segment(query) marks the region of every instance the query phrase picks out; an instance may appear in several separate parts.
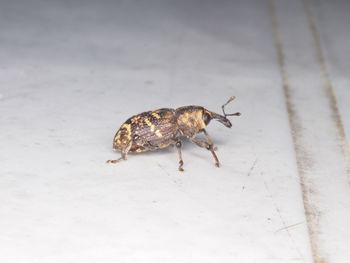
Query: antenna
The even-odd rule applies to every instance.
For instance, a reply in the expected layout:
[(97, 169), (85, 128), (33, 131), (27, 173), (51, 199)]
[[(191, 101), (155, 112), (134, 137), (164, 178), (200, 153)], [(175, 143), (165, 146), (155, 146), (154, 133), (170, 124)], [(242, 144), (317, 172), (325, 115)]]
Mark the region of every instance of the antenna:
[(223, 105), (222, 106), (222, 110), (225, 117), (226, 118), (228, 116), (240, 116), (241, 114), (242, 113), (238, 112), (230, 114), (226, 114), (225, 111), (225, 106), (235, 99), (236, 98), (235, 96), (231, 96), (227, 102)]

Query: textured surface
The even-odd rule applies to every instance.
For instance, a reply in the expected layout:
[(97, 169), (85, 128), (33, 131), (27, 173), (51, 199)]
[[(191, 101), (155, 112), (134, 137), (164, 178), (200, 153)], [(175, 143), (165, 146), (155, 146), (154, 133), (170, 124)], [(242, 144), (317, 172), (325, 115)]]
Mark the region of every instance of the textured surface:
[[(348, 1), (303, 0), (195, 1), (58, 1), (4, 1), (0, 2), (0, 256), (3, 263), (62, 262), (150, 262), (155, 263), (182, 262), (220, 263), (233, 262), (347, 262), (349, 258), (350, 178), (349, 148), (350, 126), (350, 46)], [(178, 159), (176, 149), (168, 148), (154, 152), (130, 155), (128, 161), (108, 166), (105, 161), (120, 156), (112, 150), (113, 136), (122, 123), (129, 117), (140, 112), (164, 107), (175, 108), (186, 105), (199, 105), (219, 113), (220, 107), (232, 94), (238, 98), (227, 107), (228, 112), (242, 111), (242, 116), (233, 120), (232, 130), (213, 120), (207, 130), (219, 149), (217, 153), (222, 165), (219, 169), (214, 166), (211, 153), (185, 141), (183, 151), (186, 172), (180, 174), (177, 170)]]

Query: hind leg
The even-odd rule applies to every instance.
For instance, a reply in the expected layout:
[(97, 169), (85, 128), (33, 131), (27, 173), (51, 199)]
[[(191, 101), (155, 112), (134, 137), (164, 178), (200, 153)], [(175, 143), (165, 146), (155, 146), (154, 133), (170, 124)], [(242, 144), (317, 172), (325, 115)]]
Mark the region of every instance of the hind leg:
[(121, 153), (121, 157), (119, 159), (113, 160), (107, 160), (106, 163), (110, 163), (114, 164), (119, 162), (123, 160), (127, 160), (127, 155), (129, 152), (132, 145), (132, 140), (126, 147), (122, 149)]

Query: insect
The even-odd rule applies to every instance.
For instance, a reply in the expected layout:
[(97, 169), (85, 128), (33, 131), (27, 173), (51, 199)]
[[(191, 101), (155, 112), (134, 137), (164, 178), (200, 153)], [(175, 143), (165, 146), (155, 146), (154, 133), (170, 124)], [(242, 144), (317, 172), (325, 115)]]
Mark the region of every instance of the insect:
[[(209, 135), (205, 129), (212, 119), (216, 120), (229, 128), (233, 127), (227, 116), (241, 116), (239, 112), (228, 114), (225, 113), (225, 106), (236, 98), (233, 95), (222, 107), (223, 115), (218, 114), (208, 110), (203, 107), (194, 105), (181, 107), (176, 109), (166, 108), (162, 108), (157, 110), (144, 112), (129, 118), (120, 128), (116, 134), (113, 141), (113, 149), (121, 151), (121, 158), (114, 160), (108, 160), (107, 163), (118, 163), (119, 161), (126, 160), (128, 153), (137, 153), (160, 149), (167, 147), (171, 145), (175, 146), (178, 152), (179, 162), (178, 171), (184, 171), (183, 166), (184, 164), (181, 151), (182, 143), (181, 138), (186, 137), (195, 144), (210, 151), (215, 161), (215, 165), (219, 167), (220, 163), (215, 151), (216, 149)], [(199, 139), (195, 137), (200, 133), (204, 134), (205, 139)]]

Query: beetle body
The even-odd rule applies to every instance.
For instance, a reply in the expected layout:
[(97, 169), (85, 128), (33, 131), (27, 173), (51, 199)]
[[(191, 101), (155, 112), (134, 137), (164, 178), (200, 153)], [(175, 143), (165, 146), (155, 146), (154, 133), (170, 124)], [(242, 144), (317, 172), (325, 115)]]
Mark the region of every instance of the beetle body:
[[(200, 106), (186, 106), (175, 109), (168, 108), (164, 108), (152, 111), (147, 111), (131, 117), (122, 125), (116, 134), (113, 141), (113, 148), (122, 152), (122, 156), (117, 160), (109, 160), (108, 163), (115, 163), (125, 159), (129, 152), (136, 153), (165, 148), (171, 145), (175, 145), (178, 150), (180, 161), (179, 171), (183, 171), (183, 163), (181, 151), (182, 144), (180, 138), (181, 136), (185, 136), (198, 145), (211, 151), (214, 157), (217, 166), (219, 166), (219, 162), (214, 150), (213, 144), (209, 136), (205, 130), (205, 128), (213, 118), (223, 123), (227, 127), (233, 126), (226, 116), (239, 116), (241, 113), (225, 114), (224, 110), (224, 106), (235, 98), (231, 97), (229, 101), (222, 106), (224, 114), (224, 116), (218, 114), (210, 111)], [(206, 140), (199, 140), (194, 137), (202, 131), (206, 137)]]

